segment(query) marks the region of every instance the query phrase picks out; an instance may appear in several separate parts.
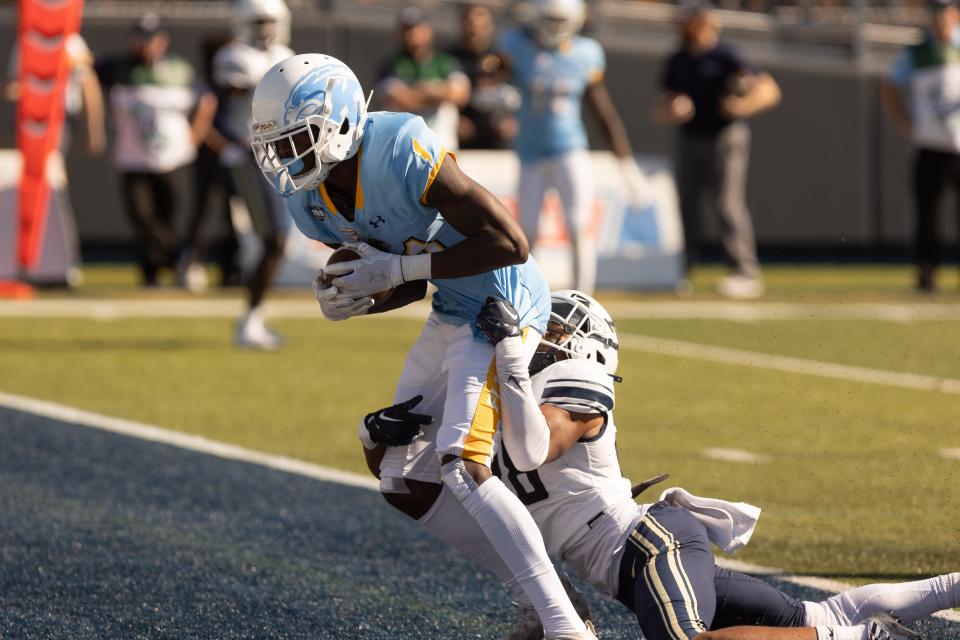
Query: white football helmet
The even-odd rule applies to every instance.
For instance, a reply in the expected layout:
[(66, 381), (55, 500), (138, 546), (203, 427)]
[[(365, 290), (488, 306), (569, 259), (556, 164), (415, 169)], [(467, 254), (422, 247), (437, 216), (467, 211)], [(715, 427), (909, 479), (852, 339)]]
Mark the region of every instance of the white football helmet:
[(588, 295), (576, 290), (562, 290), (551, 293), (551, 314), (546, 336), (541, 340), (541, 347), (531, 361), (531, 370), (535, 373), (564, 357), (593, 360), (602, 365), (609, 375), (615, 376), (618, 365), (618, 340), (614, 323), (610, 315), (600, 303)]
[(284, 0), (235, 0), (235, 5), (233, 11), (233, 28), (234, 36), (239, 38), (251, 45), (266, 49), (275, 44), (288, 45), (290, 40), (290, 29), (291, 17), (290, 12)]
[(583, 27), (586, 11), (583, 0), (531, 0), (533, 34), (540, 45), (546, 48), (557, 48), (576, 34)]
[(335, 165), (355, 155), (359, 147), (365, 126), (369, 99), (364, 99), (362, 87), (351, 69), (338, 59), (322, 54), (304, 54), (291, 57), (273, 66), (260, 81), (255, 90), (252, 103), (251, 145), (261, 171), (281, 196), (286, 197), (299, 190), (313, 188), (326, 179)]

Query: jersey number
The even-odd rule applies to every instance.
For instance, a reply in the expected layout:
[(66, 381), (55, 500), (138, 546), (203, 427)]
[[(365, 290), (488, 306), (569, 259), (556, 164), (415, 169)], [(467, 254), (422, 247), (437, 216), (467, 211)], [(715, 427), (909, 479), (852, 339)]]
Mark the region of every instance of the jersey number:
[(547, 499), (549, 495), (536, 470), (527, 472), (521, 472), (516, 469), (505, 448), (501, 447), (500, 454), (493, 460), (492, 471), (498, 477), (503, 478), (499, 463), (501, 456), (507, 469), (506, 479), (512, 486), (516, 494), (522, 503), (527, 506)]

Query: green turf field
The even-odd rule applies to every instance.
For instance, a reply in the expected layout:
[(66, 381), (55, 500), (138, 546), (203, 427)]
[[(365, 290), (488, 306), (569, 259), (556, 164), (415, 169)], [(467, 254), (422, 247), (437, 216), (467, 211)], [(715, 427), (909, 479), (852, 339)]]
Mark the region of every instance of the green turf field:
[[(871, 384), (623, 350), (616, 416), (623, 470), (636, 480), (663, 471), (692, 492), (748, 501), (765, 508), (756, 536), (739, 559), (818, 575), (902, 578), (954, 570), (960, 566), (960, 461), (942, 457), (941, 448), (960, 448), (960, 395)], [(273, 323), (289, 340), (288, 348), (277, 354), (239, 352), (230, 348), (231, 320), (218, 318), (113, 320), (0, 318), (0, 391), (28, 395), (354, 471), (364, 471), (355, 428), (364, 412), (387, 404), (405, 352), (417, 334), (420, 322), (395, 318), (363, 319), (343, 323), (283, 318)], [(960, 379), (960, 321), (948, 320), (901, 323), (872, 320), (627, 320), (619, 321), (621, 334), (638, 334), (872, 368)], [(954, 294), (922, 299), (905, 289), (910, 272), (891, 268), (841, 270), (780, 268), (768, 274), (772, 298), (794, 302), (893, 301), (960, 302)], [(140, 296), (128, 287), (129, 270), (94, 270), (80, 297)], [(707, 448), (740, 448), (765, 457), (763, 462), (747, 464), (710, 460), (701, 454)], [(660, 300), (664, 297), (617, 294), (607, 300)], [(716, 272), (708, 271), (694, 285), (707, 291)], [(695, 299), (714, 299), (710, 293), (697, 293)]]

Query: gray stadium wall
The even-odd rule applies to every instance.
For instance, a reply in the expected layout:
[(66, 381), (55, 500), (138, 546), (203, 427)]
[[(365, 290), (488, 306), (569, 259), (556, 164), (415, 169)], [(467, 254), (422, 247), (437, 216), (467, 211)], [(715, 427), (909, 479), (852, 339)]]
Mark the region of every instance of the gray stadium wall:
[[(732, 32), (729, 38), (774, 75), (783, 88), (783, 104), (753, 121), (753, 143), (749, 183), (749, 199), (761, 248), (810, 249), (810, 258), (893, 248), (905, 257), (912, 233), (912, 216), (907, 185), (911, 151), (879, 109), (879, 70), (886, 67), (894, 49), (883, 53), (868, 70), (836, 55), (816, 55), (815, 46), (742, 37)], [(629, 130), (633, 146), (637, 151), (670, 154), (672, 133), (651, 123), (648, 114), (657, 96), (656, 82), (660, 65), (675, 43), (670, 25), (636, 26), (606, 19), (597, 33), (608, 55), (607, 83)], [(395, 48), (394, 11), (363, 3), (343, 3), (333, 12), (312, 11), (294, 16), (293, 45), (297, 51), (321, 50), (334, 53), (350, 64), (368, 87), (375, 78), (381, 61)], [(88, 159), (75, 145), (68, 159), (71, 189), (81, 239), (85, 247), (120, 247), (130, 242), (133, 235), (120, 207), (116, 177), (107, 158)], [(225, 16), (167, 16), (173, 50), (200, 66), (200, 41), (210, 33), (230, 28)], [(97, 56), (124, 50), (132, 17), (117, 17), (93, 11), (85, 19), (82, 32)], [(457, 14), (454, 7), (442, 6), (432, 14), (440, 43), (451, 42), (456, 32)], [(0, 147), (12, 147), (13, 104), (0, 104)], [(13, 42), (16, 26), (15, 12), (10, 6), (0, 8), (0, 42)], [(716, 241), (717, 225), (713, 218), (706, 220), (707, 240)], [(181, 217), (185, 221), (193, 194), (184, 190)], [(944, 218), (946, 234), (956, 233), (955, 215)], [(7, 69), (8, 47), (0, 51), (0, 69)], [(590, 135), (597, 148), (602, 146), (592, 125)]]

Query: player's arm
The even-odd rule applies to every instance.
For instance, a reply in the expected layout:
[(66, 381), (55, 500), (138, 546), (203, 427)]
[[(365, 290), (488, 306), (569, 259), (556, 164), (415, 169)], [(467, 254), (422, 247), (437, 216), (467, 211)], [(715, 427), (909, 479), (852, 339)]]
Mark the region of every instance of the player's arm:
[(586, 93), (587, 102), (597, 116), (615, 155), (620, 158), (632, 157), (632, 151), (627, 131), (610, 95), (603, 78), (599, 78), (587, 86)]
[(652, 117), (655, 122), (666, 125), (677, 126), (684, 124), (693, 118), (695, 111), (691, 98), (685, 93), (669, 90), (662, 93), (659, 101), (652, 111)]
[(462, 172), (456, 161), (447, 154), (433, 183), (424, 196), (425, 204), (438, 209), (448, 223), (466, 238), (452, 247), (430, 254), (432, 278), (441, 279), (468, 276), (526, 262), (529, 250), (528, 243), (520, 226), (497, 198), (478, 183)]
[(907, 137), (911, 136), (913, 127), (909, 113), (901, 89), (895, 84), (889, 80), (883, 80), (881, 83), (881, 97), (884, 108), (893, 121), (896, 127), (901, 133)]
[(405, 283), (404, 283), (395, 288), (387, 298), (378, 304), (373, 305), (367, 312), (367, 315), (386, 312), (401, 308), (409, 304), (421, 300), (426, 296), (427, 290), (427, 280), (419, 280)]
[(208, 90), (201, 90), (198, 100), (191, 122), (191, 140), (195, 146), (201, 145), (207, 138), (213, 128), (214, 117), (216, 113), (218, 102), (214, 93)]
[(593, 437), (600, 433), (606, 421), (605, 415), (595, 413), (583, 413), (573, 412), (552, 404), (541, 404), (540, 409), (546, 421), (550, 434), (549, 448), (545, 462), (550, 462), (561, 457), (580, 439)]
[(753, 73), (744, 69), (736, 75), (733, 82), (744, 87), (742, 93), (727, 95), (721, 100), (721, 110), (732, 119), (748, 118), (773, 108), (781, 101), (782, 94), (779, 85), (769, 73), (763, 72)]

